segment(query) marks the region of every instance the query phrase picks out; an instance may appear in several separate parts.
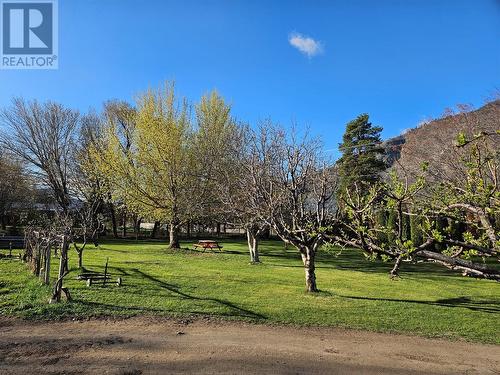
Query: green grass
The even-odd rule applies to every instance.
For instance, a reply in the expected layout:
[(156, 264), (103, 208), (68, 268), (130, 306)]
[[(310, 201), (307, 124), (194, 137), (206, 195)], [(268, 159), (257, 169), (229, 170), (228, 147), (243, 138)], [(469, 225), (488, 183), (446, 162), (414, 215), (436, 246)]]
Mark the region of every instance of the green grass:
[[(86, 286), (85, 282), (76, 280), (76, 252), (71, 248), (70, 257), (72, 270), (66, 279), (65, 285), (70, 288), (73, 299), (72, 303), (47, 304), (51, 289), (40, 285), (39, 281), (29, 274), (25, 264), (12, 260), (0, 259), (0, 314), (35, 319), (52, 319), (109, 315), (116, 316), (130, 316), (140, 314), (172, 316), (199, 314), (269, 323), (345, 327), (387, 332), (408, 333), (435, 337), (462, 338), (473, 341), (500, 344), (500, 283), (465, 278), (436, 265), (429, 264), (421, 265), (403, 264), (400, 281), (390, 281), (388, 275), (391, 265), (383, 262), (367, 262), (359, 252), (344, 250), (338, 257), (328, 254), (321, 254), (317, 262), (317, 279), (321, 294), (309, 295), (304, 293), (304, 274), (298, 254), (292, 249), (285, 251), (281, 242), (265, 241), (261, 244), (262, 265), (250, 265), (244, 241), (223, 241), (224, 253), (204, 253), (186, 250), (176, 251), (167, 250), (163, 242), (105, 241), (99, 248), (87, 247), (84, 256), (84, 265), (90, 270), (103, 272), (105, 261), (109, 256), (109, 270), (114, 278), (121, 276), (124, 282), (120, 288), (113, 284), (104, 288), (100, 285)], [(52, 268), (54, 279), (57, 271), (57, 258)]]

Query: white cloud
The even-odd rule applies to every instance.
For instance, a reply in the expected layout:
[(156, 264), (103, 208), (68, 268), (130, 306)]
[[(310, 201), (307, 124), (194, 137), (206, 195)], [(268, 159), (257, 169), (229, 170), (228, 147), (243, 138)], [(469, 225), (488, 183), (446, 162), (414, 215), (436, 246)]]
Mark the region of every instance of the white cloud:
[(323, 45), (319, 42), (310, 37), (297, 33), (291, 33), (288, 40), (291, 46), (295, 47), (302, 53), (306, 55), (310, 58), (319, 54), (323, 52)]

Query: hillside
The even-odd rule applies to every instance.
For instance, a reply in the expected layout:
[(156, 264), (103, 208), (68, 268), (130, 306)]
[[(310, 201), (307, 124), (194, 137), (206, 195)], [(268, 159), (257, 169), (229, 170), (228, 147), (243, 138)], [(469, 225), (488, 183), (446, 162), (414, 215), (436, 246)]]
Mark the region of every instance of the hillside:
[[(389, 165), (396, 165), (398, 169), (403, 168), (412, 175), (420, 172), (422, 162), (429, 162), (429, 170), (444, 173), (457, 167), (457, 160), (455, 144), (458, 132), (463, 132), (468, 135), (477, 134), (481, 132), (493, 133), (500, 129), (500, 100), (495, 100), (476, 110), (451, 114), (439, 119), (431, 121), (409, 131), (403, 135), (387, 140), (385, 144)], [(494, 139), (494, 147), (500, 150), (500, 135)]]

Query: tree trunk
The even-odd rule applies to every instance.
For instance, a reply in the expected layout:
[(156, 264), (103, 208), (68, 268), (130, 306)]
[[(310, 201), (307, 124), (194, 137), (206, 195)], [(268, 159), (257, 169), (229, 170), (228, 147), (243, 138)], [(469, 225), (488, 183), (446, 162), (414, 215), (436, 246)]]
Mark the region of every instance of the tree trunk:
[(142, 220), (142, 218), (139, 218), (137, 215), (134, 224), (135, 237), (136, 241), (139, 239), (140, 231), (140, 227)]
[(186, 232), (187, 237), (190, 238), (191, 236), (191, 220), (188, 220), (186, 226), (187, 229)]
[(77, 250), (78, 258), (78, 268), (81, 269), (83, 268), (83, 249), (78, 251)]
[(112, 225), (113, 236), (115, 239), (118, 238), (118, 228), (115, 211), (114, 204), (110, 202), (109, 204), (109, 208), (111, 217)]
[(312, 249), (307, 247), (301, 250), (301, 255), (304, 266), (305, 271), (306, 291), (309, 292), (319, 292), (318, 288), (317, 290), (315, 271), (315, 251)]
[(50, 281), (50, 275), (51, 255), (51, 247), (49, 246), (47, 246), (45, 257), (45, 261), (44, 272), (45, 272), (44, 277), (44, 283), (45, 285), (49, 285)]
[(151, 239), (152, 239), (156, 238), (157, 234), (160, 224), (160, 222), (159, 221), (155, 221), (154, 226), (151, 233)]
[(68, 249), (68, 240), (65, 235), (61, 245), (60, 260), (58, 278), (54, 286), (54, 289), (52, 297), (49, 301), (50, 303), (59, 302), (61, 298), (61, 292), (64, 291), (69, 301), (69, 292), (63, 288), (63, 280), (64, 276), (68, 273), (68, 261), (67, 257)]
[(79, 269), (83, 269), (83, 255), (84, 249), (86, 246), (87, 240), (85, 236), (84, 237), (84, 241), (82, 246), (80, 247), (74, 242), (73, 244), (77, 253), (78, 259), (78, 267)]
[(398, 238), (401, 242), (402, 244), (403, 240), (403, 212), (402, 201), (398, 202), (397, 210), (398, 220)]
[(123, 238), (126, 238), (127, 234), (127, 230), (126, 226), (127, 222), (127, 215), (125, 212), (123, 215), (123, 223), (122, 234)]
[(399, 277), (399, 269), (401, 265), (402, 259), (402, 255), (399, 255), (397, 258), (395, 263), (394, 266), (390, 272), (390, 278), (393, 279)]
[(255, 233), (255, 232), (250, 229), (246, 229), (247, 234), (247, 238), (250, 256), (251, 263), (260, 263), (258, 247), (259, 243), (258, 239)]
[(177, 249), (180, 248), (179, 237), (179, 225), (177, 224), (172, 222), (169, 226), (169, 248), (173, 249)]
[(221, 224), (218, 222), (217, 221), (216, 228), (216, 233), (217, 237), (219, 237), (221, 233)]

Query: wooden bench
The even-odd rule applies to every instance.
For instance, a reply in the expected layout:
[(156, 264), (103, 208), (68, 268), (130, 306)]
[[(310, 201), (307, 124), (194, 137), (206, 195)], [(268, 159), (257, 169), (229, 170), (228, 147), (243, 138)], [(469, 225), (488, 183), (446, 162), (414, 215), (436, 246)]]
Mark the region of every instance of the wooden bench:
[(199, 240), (198, 243), (194, 244), (193, 245), (195, 249), (199, 249), (200, 247), (204, 251), (208, 249), (217, 249), (220, 251), (222, 250), (223, 246), (219, 245), (218, 242), (211, 240)]
[[(111, 275), (108, 272), (108, 266), (109, 258), (107, 258), (104, 273), (95, 272), (93, 271), (89, 271), (83, 272), (76, 276), (76, 280), (85, 280), (88, 287), (92, 286), (96, 282), (100, 281), (102, 286), (106, 286), (106, 283), (112, 279)], [(117, 287), (122, 285), (122, 278), (118, 276), (116, 283)]]

